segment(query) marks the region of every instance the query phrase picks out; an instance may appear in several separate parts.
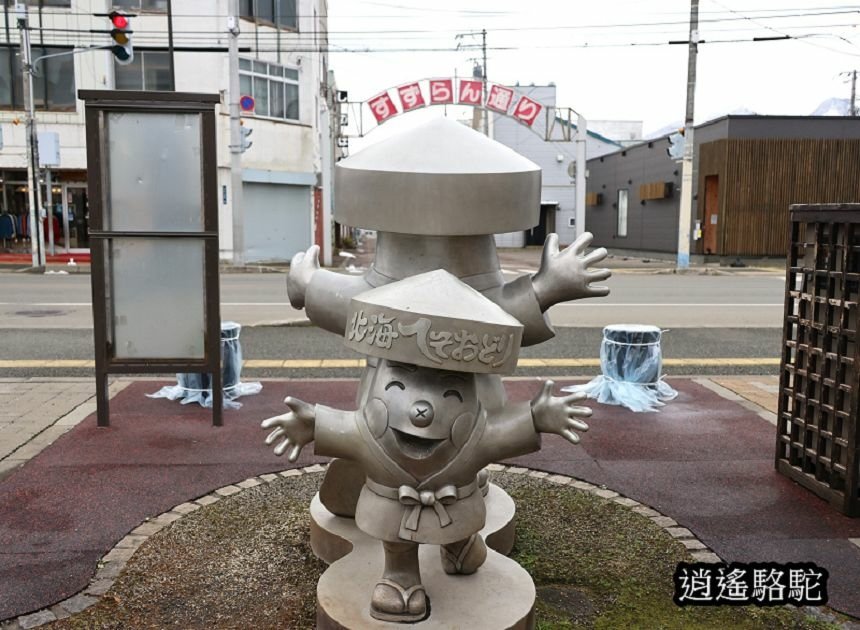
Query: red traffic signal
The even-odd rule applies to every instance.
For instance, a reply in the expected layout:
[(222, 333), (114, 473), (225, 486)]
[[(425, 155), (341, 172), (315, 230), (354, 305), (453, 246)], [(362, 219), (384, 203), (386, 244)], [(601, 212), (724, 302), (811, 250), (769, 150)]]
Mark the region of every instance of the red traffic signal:
[(129, 24), (128, 18), (124, 15), (118, 12), (114, 11), (109, 16), (111, 20), (113, 27), (119, 29), (124, 29), (128, 28)]
[(122, 65), (130, 64), (133, 60), (133, 51), (131, 39), (130, 21), (128, 16), (118, 11), (113, 11), (107, 15), (111, 22), (112, 28), (110, 31), (111, 36), (115, 44), (110, 48), (117, 62)]

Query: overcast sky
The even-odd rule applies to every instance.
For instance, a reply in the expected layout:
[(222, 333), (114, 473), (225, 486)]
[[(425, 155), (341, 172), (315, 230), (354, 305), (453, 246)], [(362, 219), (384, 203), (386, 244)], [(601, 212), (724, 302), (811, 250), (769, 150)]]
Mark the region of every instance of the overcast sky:
[[(643, 120), (646, 133), (684, 118), (687, 63), (687, 47), (666, 42), (688, 39), (690, 0), (495, 0), (491, 2), (475, 0), (329, 0), (331, 50), (371, 50), (367, 52), (337, 52), (329, 56), (340, 88), (349, 90), (350, 100), (363, 100), (399, 83), (436, 76), (471, 75), (473, 59), (481, 56), (480, 48), (452, 51), (457, 44), (479, 46), (481, 37), (456, 35), (487, 29), (489, 81), (510, 84), (557, 84), (559, 106), (572, 107), (590, 119)], [(827, 97), (849, 97), (849, 86), (839, 73), (860, 67), (860, 4), (841, 4), (836, 0), (700, 0), (700, 38), (707, 41), (699, 46), (696, 123), (742, 108), (762, 114), (809, 114)], [(778, 37), (791, 34), (792, 40), (751, 42), (754, 37)], [(412, 113), (396, 121), (397, 126), (408, 125), (422, 116)], [(720, 43), (715, 40), (748, 40)]]

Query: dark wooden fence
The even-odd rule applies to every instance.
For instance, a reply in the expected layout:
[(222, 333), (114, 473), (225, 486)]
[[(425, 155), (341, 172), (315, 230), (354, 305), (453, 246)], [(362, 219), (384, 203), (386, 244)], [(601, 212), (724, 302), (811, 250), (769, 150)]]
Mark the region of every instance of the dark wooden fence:
[(723, 139), (701, 145), (699, 149), (698, 188), (698, 216), (704, 223), (705, 177), (713, 174), (719, 176), (719, 227), (717, 252), (723, 256), (784, 256), (788, 244), (785, 226), (788, 219), (788, 208), (792, 204), (860, 203), (860, 140), (772, 139)]

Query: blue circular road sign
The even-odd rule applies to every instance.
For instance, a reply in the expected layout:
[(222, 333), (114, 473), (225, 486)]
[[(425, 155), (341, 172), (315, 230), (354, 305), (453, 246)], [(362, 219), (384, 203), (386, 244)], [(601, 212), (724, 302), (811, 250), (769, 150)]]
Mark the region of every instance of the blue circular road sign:
[(255, 107), (255, 99), (251, 96), (245, 95), (240, 98), (239, 104), (241, 110), (246, 112), (250, 112), (254, 111)]

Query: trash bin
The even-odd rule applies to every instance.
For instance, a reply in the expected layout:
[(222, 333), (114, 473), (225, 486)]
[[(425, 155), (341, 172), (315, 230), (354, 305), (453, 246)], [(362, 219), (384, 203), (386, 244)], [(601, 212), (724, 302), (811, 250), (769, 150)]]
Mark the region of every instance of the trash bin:
[[(240, 408), (242, 404), (235, 401), (239, 397), (258, 393), (263, 388), (260, 382), (241, 383), (242, 351), (240, 341), (241, 325), (235, 322), (221, 322), (221, 358), (224, 408)], [(166, 386), (157, 392), (146, 395), (151, 398), (167, 398), (171, 400), (180, 400), (182, 404), (197, 403), (204, 407), (212, 407), (211, 376), (207, 373), (178, 373), (177, 384), (172, 386)]]
[(662, 359), (661, 340), (663, 331), (656, 326), (633, 324), (607, 325), (603, 330), (603, 338), (600, 349), (601, 375), (584, 385), (565, 387), (564, 392), (583, 392), (600, 403), (624, 406), (636, 412), (655, 411), (679, 394), (662, 380)]

